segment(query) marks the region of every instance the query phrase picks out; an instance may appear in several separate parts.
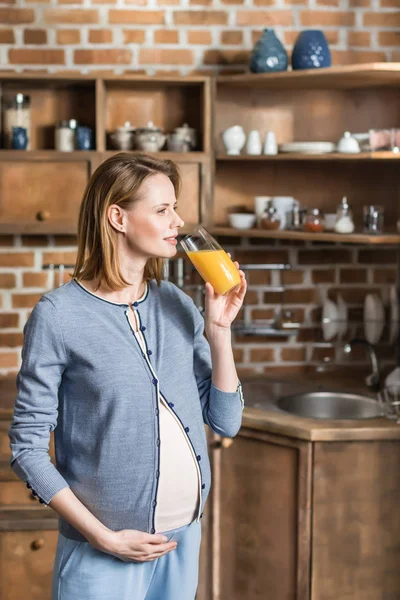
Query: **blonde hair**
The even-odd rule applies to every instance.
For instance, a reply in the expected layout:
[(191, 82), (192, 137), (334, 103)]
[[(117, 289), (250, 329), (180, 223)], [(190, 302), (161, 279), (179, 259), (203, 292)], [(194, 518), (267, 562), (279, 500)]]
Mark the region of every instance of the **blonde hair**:
[[(121, 275), (116, 248), (117, 232), (110, 223), (107, 214), (110, 205), (115, 204), (128, 211), (140, 197), (140, 187), (147, 178), (159, 173), (166, 175), (171, 181), (174, 187), (176, 196), (178, 198), (181, 186), (181, 177), (177, 166), (172, 160), (160, 160), (145, 154), (134, 155), (122, 152), (107, 159), (95, 170), (86, 187), (80, 209), (78, 225), (78, 246), (77, 259), (72, 277), (85, 281), (94, 279), (105, 282), (111, 289), (118, 290), (131, 284)], [(158, 286), (161, 283), (164, 259), (153, 257), (147, 261), (144, 271), (144, 281), (156, 279)]]

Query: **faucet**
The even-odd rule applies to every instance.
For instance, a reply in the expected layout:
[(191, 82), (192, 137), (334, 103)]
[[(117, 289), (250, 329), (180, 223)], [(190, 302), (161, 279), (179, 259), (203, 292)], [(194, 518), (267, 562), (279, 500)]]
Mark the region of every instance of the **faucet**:
[(379, 363), (377, 355), (373, 345), (364, 339), (358, 338), (353, 338), (350, 342), (346, 343), (344, 347), (344, 351), (348, 354), (352, 351), (352, 347), (356, 345), (362, 345), (366, 347), (369, 353), (372, 369), (372, 373), (365, 378), (365, 381), (367, 385), (371, 390), (376, 392), (380, 390), (381, 379)]

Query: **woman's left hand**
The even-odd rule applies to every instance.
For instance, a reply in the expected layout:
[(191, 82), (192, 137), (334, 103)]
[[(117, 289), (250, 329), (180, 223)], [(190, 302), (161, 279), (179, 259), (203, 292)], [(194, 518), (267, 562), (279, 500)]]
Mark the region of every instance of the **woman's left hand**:
[[(225, 295), (221, 295), (215, 292), (213, 287), (208, 281), (205, 285), (206, 290), (205, 299), (205, 328), (207, 332), (213, 329), (224, 329), (228, 330), (239, 311), (242, 306), (247, 287), (245, 276), (243, 271), (239, 269), (239, 263), (234, 261), (235, 266), (239, 271), (241, 283)], [(230, 253), (227, 254), (231, 257)]]

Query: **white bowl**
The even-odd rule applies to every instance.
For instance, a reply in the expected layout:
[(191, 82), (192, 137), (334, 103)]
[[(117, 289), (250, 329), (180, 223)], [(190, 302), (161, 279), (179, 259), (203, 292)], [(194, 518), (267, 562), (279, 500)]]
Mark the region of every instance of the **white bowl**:
[(248, 229), (252, 228), (255, 224), (256, 220), (256, 215), (247, 213), (232, 213), (228, 215), (230, 226), (237, 229)]

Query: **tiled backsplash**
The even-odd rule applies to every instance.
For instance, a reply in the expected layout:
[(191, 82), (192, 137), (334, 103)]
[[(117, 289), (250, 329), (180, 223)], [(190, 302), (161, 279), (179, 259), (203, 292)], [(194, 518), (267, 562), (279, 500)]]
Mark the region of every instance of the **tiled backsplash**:
[[(218, 240), (240, 264), (269, 263), (291, 263), (292, 269), (283, 273), (259, 270), (247, 271), (248, 290), (240, 319), (246, 314), (252, 320), (272, 319), (282, 305), (293, 312), (293, 319), (302, 323), (298, 334), (288, 337), (245, 336), (235, 333), (233, 337), (236, 365), (240, 374), (255, 373), (281, 373), (300, 372), (310, 365), (320, 367), (329, 363), (347, 365), (351, 368), (368, 364), (369, 360), (364, 348), (357, 347), (350, 356), (343, 353), (344, 342), (355, 336), (363, 336), (363, 301), (368, 292), (378, 293), (388, 308), (390, 287), (398, 283), (398, 250), (394, 247), (380, 247), (294, 242), (234, 237), (225, 237)], [(2, 236), (0, 240), (0, 286), (1, 290), (0, 319), (0, 374), (16, 373), (19, 367), (23, 337), (22, 330), (30, 311), (41, 295), (59, 284), (58, 273), (42, 269), (46, 263), (74, 264), (77, 240), (72, 236)], [(324, 342), (321, 327), (321, 304), (325, 296), (335, 300), (339, 293), (349, 306), (349, 328), (341, 340), (334, 339), (332, 344)], [(385, 328), (377, 350), (382, 365), (394, 364), (394, 348), (389, 339), (389, 326)], [(191, 273), (191, 264), (187, 263), (186, 274), (187, 292), (196, 297), (193, 286), (202, 282), (196, 273)], [(284, 283), (285, 292), (271, 291), (271, 286), (275, 287)], [(65, 283), (70, 278), (67, 270), (64, 275)]]

